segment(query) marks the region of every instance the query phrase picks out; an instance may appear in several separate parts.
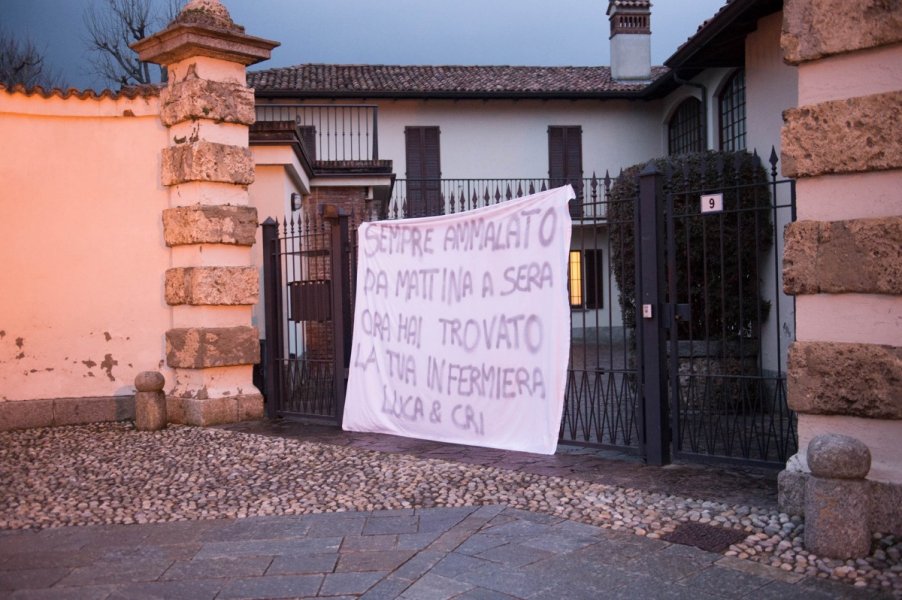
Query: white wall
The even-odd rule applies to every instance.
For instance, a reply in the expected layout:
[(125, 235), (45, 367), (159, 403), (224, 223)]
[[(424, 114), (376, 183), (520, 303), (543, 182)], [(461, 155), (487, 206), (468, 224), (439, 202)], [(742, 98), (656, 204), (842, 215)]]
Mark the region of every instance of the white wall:
[[(768, 160), (773, 147), (779, 157), (781, 152), (780, 135), (783, 111), (798, 105), (798, 72), (796, 68), (783, 63), (780, 42), (782, 23), (782, 11), (759, 20), (755, 31), (746, 38), (746, 77), (747, 143), (749, 150), (757, 150), (769, 174), (771, 170)], [(785, 372), (787, 357), (786, 351), (796, 335), (794, 298), (782, 292), (782, 264), (768, 258), (762, 272), (763, 293), (768, 297), (774, 297), (778, 300), (772, 304), (770, 315), (762, 330), (762, 347), (766, 349), (779, 349), (779, 353), (773, 351), (764, 353), (764, 369), (775, 371), (779, 365)], [(791, 219), (791, 210), (777, 209), (774, 242), (777, 255), (782, 257), (784, 240), (782, 233)], [(790, 185), (777, 185), (775, 205), (787, 205), (791, 202)]]
[(782, 112), (798, 105), (798, 69), (783, 62), (780, 41), (782, 22), (782, 11), (758, 20), (758, 29), (746, 38), (746, 84), (748, 148), (756, 151), (766, 161), (773, 145), (779, 157), (781, 151), (780, 134), (783, 123)]
[[(261, 224), (269, 217), (276, 219), (280, 225), (279, 230), (281, 231), (287, 215), (291, 215), (290, 209), (291, 193), (307, 193), (290, 174), (290, 165), (277, 164), (271, 152), (274, 148), (282, 149), (285, 159), (290, 161), (294, 152), (288, 147), (255, 146), (252, 150), (255, 160), (255, 181), (249, 188), (250, 202), (257, 210), (258, 219)], [(258, 227), (253, 252), (253, 264), (258, 270), (260, 286), (260, 300), (253, 308), (252, 325), (258, 328), (261, 340), (266, 337), (263, 269), (264, 265), (264, 248), (262, 240), (262, 227)]]
[(607, 168), (614, 176), (621, 169), (662, 153), (656, 117), (659, 111), (658, 103), (620, 100), (522, 100), (518, 101), (504, 100), (363, 100), (379, 105), (379, 158), (392, 160), (398, 179), (406, 176), (404, 126), (438, 126), (441, 130), (440, 144), (442, 179), (476, 178), (544, 178), (548, 176), (548, 151), (547, 128), (551, 125), (582, 125), (584, 177), (591, 177), (594, 170), (601, 178)]

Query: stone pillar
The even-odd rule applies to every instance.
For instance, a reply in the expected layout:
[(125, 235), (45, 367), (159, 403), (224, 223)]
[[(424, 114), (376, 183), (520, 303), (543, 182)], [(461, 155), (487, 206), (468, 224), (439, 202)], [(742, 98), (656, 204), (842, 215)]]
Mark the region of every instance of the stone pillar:
[(902, 371), (902, 193), (902, 31), (902, 3), (876, 0), (785, 0), (782, 40), (785, 61), (798, 67), (798, 107), (785, 112), (782, 142), (784, 175), (797, 179), (797, 220), (785, 233), (784, 289), (796, 299), (797, 340), (790, 349), (788, 364), (788, 402), (798, 414), (799, 451), (780, 476), (780, 504), (787, 512), (807, 511), (810, 488), (806, 482), (815, 472), (808, 450), (820, 434), (841, 433), (865, 443), (873, 459), (867, 478), (865, 515), (849, 506), (848, 520), (865, 520), (874, 532), (902, 534)]
[(870, 468), (871, 458), (868, 447), (855, 438), (836, 434), (825, 434), (813, 438), (807, 448), (807, 459), (811, 474), (806, 486), (805, 501), (805, 546), (808, 551), (819, 556), (846, 559), (864, 557), (870, 553), (871, 533), (867, 522), (868, 500), (866, 477)]
[(155, 431), (165, 428), (167, 423), (166, 397), (164, 392), (165, 380), (161, 373), (153, 371), (146, 371), (138, 374), (135, 379), (135, 386), (137, 391), (135, 395), (135, 421), (136, 429), (140, 431)]
[(258, 331), (251, 325), (252, 305), (259, 300), (258, 279), (251, 252), (257, 224), (256, 210), (249, 206), (248, 185), (254, 181), (254, 166), (248, 142), (248, 126), (255, 121), (254, 93), (246, 84), (246, 66), (268, 59), (277, 43), (245, 35), (243, 27), (233, 23), (226, 9), (216, 0), (191, 0), (166, 29), (133, 45), (141, 60), (167, 66), (169, 82), (161, 94), (161, 121), (169, 131), (169, 146), (163, 150), (161, 183), (170, 189), (170, 206), (162, 216), (165, 243), (171, 248), (172, 266), (165, 274), (165, 300), (172, 308), (172, 328), (165, 333), (167, 364), (175, 370), (175, 380), (168, 394), (170, 421), (202, 426), (263, 417), (263, 396), (252, 384), (252, 365), (259, 361)]

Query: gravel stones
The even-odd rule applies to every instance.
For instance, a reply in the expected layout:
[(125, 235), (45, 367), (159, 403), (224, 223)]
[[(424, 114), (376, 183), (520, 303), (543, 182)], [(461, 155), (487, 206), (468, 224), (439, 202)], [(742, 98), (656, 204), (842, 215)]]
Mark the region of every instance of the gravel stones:
[(872, 553), (863, 560), (827, 559), (803, 548), (804, 520), (764, 508), (726, 504), (569, 479), (475, 465), (213, 429), (174, 426), (155, 432), (136, 431), (131, 423), (106, 423), (78, 426), (0, 432), (0, 529), (42, 528), (109, 523), (144, 523), (237, 517), (448, 506), (502, 504), (657, 539), (673, 531), (681, 523), (700, 523), (744, 532), (744, 540), (729, 547), (723, 554), (769, 565), (795, 576), (830, 578), (902, 596), (902, 539), (877, 534), (871, 539)]

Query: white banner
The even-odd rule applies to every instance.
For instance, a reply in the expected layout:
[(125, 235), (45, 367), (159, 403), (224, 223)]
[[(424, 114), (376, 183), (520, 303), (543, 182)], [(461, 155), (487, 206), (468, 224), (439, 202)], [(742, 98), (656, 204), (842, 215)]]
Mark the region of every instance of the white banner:
[(447, 442), (548, 454), (555, 453), (563, 406), (570, 338), (567, 266), (572, 226), (567, 202), (575, 196), (572, 187), (566, 186), (493, 206), (454, 215), (367, 223), (360, 225), (356, 300), (351, 362), (343, 422), (344, 430), (385, 433)]

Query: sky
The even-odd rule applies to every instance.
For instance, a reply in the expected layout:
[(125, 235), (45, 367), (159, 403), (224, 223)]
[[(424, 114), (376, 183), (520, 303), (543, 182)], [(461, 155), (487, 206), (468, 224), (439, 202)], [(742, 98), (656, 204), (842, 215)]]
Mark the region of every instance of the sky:
[[(606, 15), (607, 0), (222, 0), (235, 22), (244, 26), (248, 34), (281, 42), (269, 61), (253, 66), (252, 70), (306, 63), (574, 66), (609, 65), (609, 26)], [(83, 15), (87, 6), (101, 4), (104, 0), (0, 0), (0, 29), (31, 38), (66, 84), (76, 87), (102, 89), (106, 83), (91, 73), (85, 50)], [(652, 0), (652, 63), (661, 64), (708, 18), (724, 5), (724, 0)]]

